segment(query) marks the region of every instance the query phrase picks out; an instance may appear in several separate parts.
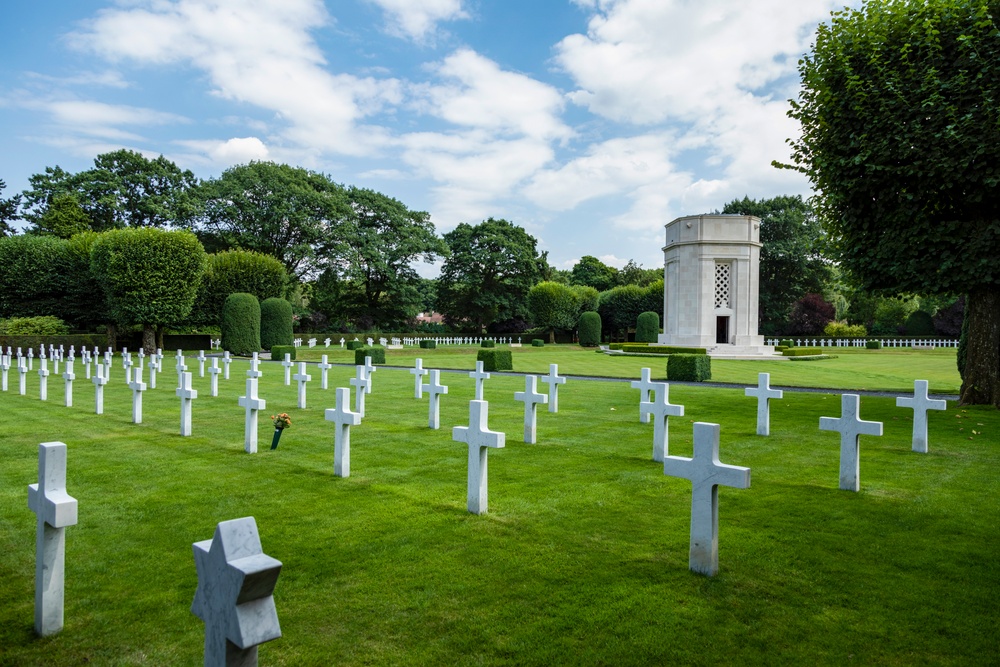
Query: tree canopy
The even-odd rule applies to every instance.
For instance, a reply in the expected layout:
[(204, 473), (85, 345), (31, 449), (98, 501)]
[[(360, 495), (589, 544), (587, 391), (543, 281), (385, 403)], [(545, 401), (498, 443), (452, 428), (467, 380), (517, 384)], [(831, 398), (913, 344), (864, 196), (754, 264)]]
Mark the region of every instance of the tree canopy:
[(599, 258), (585, 254), (573, 267), (571, 271), (571, 279), (574, 284), (590, 286), (598, 290), (599, 292), (608, 290), (618, 285), (618, 269), (604, 264)]
[[(17, 195), (7, 199), (0, 197), (0, 237), (14, 233), (13, 227), (9, 223), (19, 218), (18, 212), (21, 196)], [(6, 187), (5, 181), (0, 178), (0, 196)]]
[(860, 9), (844, 9), (819, 27), (812, 51), (799, 63), (803, 90), (788, 115), (801, 122), (802, 136), (792, 142), (794, 167), (809, 177), (817, 192), (817, 211), (832, 240), (837, 259), (864, 288), (890, 293), (907, 292), (929, 294), (968, 292), (969, 346), (962, 401), (1000, 405), (1000, 187), (1000, 34), (993, 16), (999, 6), (991, 0), (867, 0)]

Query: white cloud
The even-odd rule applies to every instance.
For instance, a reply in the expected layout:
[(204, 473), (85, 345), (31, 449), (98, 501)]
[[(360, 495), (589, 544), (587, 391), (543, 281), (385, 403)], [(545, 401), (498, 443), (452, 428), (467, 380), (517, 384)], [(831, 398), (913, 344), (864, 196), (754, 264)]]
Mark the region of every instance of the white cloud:
[(188, 158), (216, 166), (228, 167), (237, 164), (241, 164), (257, 160), (267, 160), (271, 157), (267, 147), (258, 137), (244, 137), (225, 140), (212, 140), (202, 141), (188, 140), (175, 142), (195, 153)]
[(382, 8), (390, 22), (389, 29), (391, 34), (421, 42), (433, 35), (438, 22), (469, 18), (469, 16), (463, 9), (461, 0), (369, 0)]

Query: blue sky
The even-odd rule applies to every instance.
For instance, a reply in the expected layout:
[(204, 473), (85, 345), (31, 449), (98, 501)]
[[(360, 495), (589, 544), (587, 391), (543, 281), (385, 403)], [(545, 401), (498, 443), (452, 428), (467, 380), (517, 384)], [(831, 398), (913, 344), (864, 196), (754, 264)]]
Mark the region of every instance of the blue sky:
[(7, 27), (0, 51), (0, 178), (8, 182), (5, 196), (25, 188), (29, 176), (55, 164), (73, 172), (88, 168), (97, 154), (123, 147), (169, 158), (203, 179), (252, 159), (267, 159), (322, 171), (338, 182), (376, 189), (430, 214), (439, 232), (492, 217), (505, 218), (528, 229), (557, 268), (568, 268), (583, 255), (594, 255), (617, 267), (632, 258), (647, 267), (662, 266), (663, 225), (678, 216), (710, 212), (736, 197), (810, 193), (807, 181), (796, 173), (773, 169), (770, 161), (788, 159), (786, 140), (798, 131), (785, 113), (798, 88), (796, 62), (810, 46), (816, 25), (844, 3), (825, 0), (240, 0), (48, 0), (44, 4), (20, 2), (4, 9)]

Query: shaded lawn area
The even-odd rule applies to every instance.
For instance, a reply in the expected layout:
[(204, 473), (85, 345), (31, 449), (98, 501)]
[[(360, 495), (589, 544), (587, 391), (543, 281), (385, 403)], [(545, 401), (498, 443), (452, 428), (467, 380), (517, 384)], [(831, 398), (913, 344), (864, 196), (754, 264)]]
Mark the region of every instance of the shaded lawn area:
[[(319, 389), (319, 371), (312, 367), (308, 409), (296, 409), (296, 387), (283, 385), (283, 368), (264, 363), (260, 394), (268, 401), (267, 414), (288, 411), (294, 423), (275, 452), (267, 451), (270, 429), (264, 418), (258, 455), (243, 453), (243, 411), (237, 405), (247, 364), (237, 361), (218, 398), (208, 397), (208, 378), (197, 378), (192, 437), (180, 437), (176, 374), (166, 371), (144, 398), (144, 424), (130, 424), (131, 396), (118, 363), (105, 397), (105, 416), (93, 415), (93, 389), (78, 366), (74, 408), (62, 406), (62, 382), (50, 380), (48, 403), (38, 401), (36, 373), (29, 376), (29, 395), (0, 394), (9, 427), (0, 445), (0, 638), (0, 665), (193, 665), (201, 663), (203, 624), (189, 612), (197, 581), (190, 544), (211, 537), (218, 521), (253, 515), (266, 553), (284, 562), (275, 597), (284, 637), (260, 648), (261, 665), (453, 665), (844, 664), (980, 664), (997, 656), (1000, 498), (1000, 415), (995, 410), (954, 408), (930, 414), (930, 453), (910, 452), (911, 411), (896, 408), (892, 398), (862, 398), (861, 418), (885, 422), (885, 436), (861, 438), (861, 493), (838, 491), (839, 435), (818, 430), (819, 416), (840, 416), (837, 394), (793, 394), (772, 403), (771, 437), (755, 436), (756, 403), (737, 390), (674, 385), (670, 400), (686, 406), (686, 416), (671, 419), (670, 455), (691, 456), (692, 421), (721, 423), (721, 462), (752, 468), (751, 489), (720, 489), (720, 574), (712, 580), (687, 571), (691, 483), (666, 476), (652, 458), (652, 426), (638, 421), (638, 392), (623, 384), (572, 380), (560, 390), (559, 414), (538, 411), (538, 445), (521, 443), (523, 411), (511, 397), (524, 386), (518, 377), (495, 377), (486, 382), (491, 428), (507, 432), (507, 447), (489, 452), (489, 514), (476, 517), (465, 512), (467, 447), (451, 440), (451, 426), (467, 424), (473, 380), (449, 373), (438, 432), (427, 429), (427, 400), (413, 399), (413, 375), (384, 367), (376, 372), (364, 422), (352, 430), (351, 478), (333, 477), (333, 427), (322, 416), (354, 369), (335, 367), (326, 393)], [(37, 443), (54, 440), (68, 443), (68, 492), (79, 500), (79, 524), (67, 529), (66, 629), (44, 641), (33, 637), (34, 516), (26, 505), (26, 485), (37, 480)], [(546, 357), (524, 354), (545, 371)]]

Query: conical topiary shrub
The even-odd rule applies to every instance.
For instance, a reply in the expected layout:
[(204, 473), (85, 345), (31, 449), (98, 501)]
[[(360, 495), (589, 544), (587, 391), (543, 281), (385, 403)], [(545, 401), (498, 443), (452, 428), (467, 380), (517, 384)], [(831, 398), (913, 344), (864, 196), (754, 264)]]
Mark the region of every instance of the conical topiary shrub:
[(578, 327), (579, 345), (586, 347), (594, 347), (600, 345), (602, 324), (599, 313), (591, 311), (582, 313), (579, 319)]
[(656, 312), (648, 311), (640, 314), (637, 319), (635, 342), (657, 343), (659, 334), (659, 316)]
[(293, 344), (293, 313), (291, 303), (282, 298), (268, 298), (260, 303), (260, 344), (262, 348), (268, 350), (275, 345), (280, 345), (284, 346)]
[(228, 296), (223, 306), (221, 318), (221, 339), (223, 349), (235, 355), (248, 356), (261, 350), (260, 331), (261, 313), (260, 304), (254, 295), (246, 293), (235, 293)]

